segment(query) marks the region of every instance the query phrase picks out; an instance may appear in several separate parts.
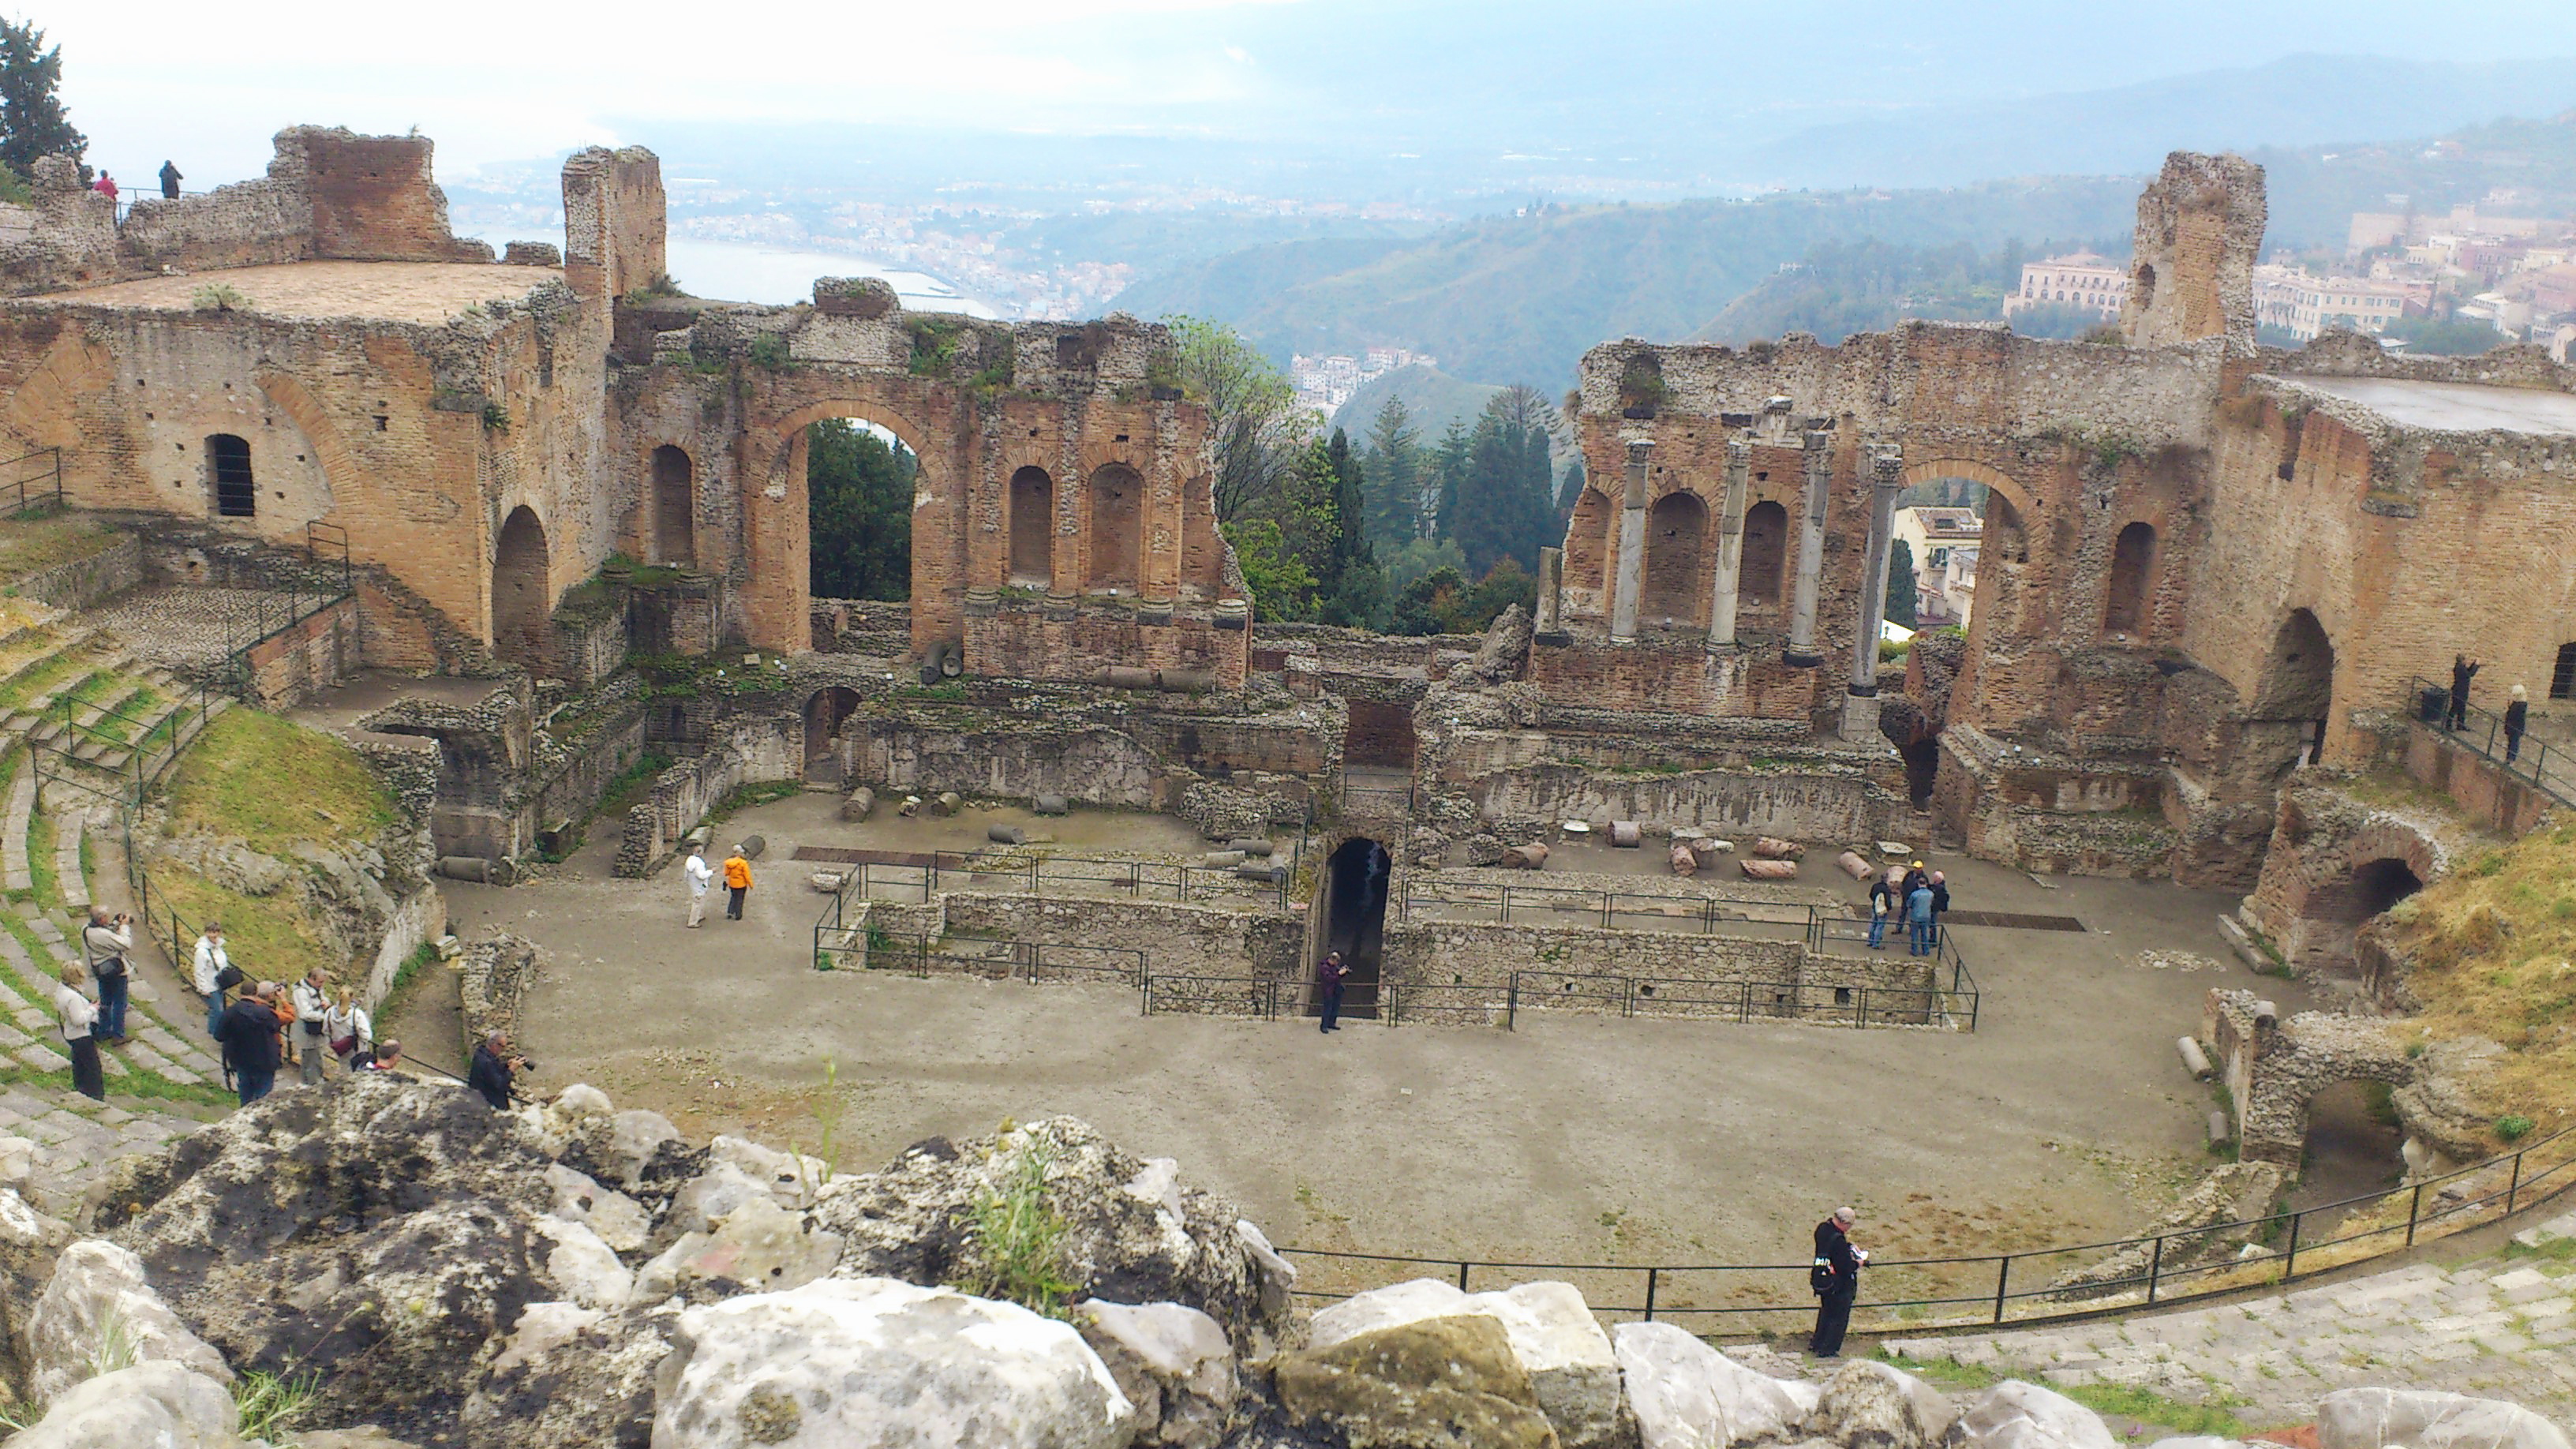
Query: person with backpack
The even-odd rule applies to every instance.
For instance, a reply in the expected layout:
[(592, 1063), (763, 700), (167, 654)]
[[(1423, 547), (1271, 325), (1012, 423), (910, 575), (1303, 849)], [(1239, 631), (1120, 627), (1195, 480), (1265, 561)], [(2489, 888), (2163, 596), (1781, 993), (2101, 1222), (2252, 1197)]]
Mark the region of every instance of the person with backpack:
[(125, 955), (133, 948), (130, 913), (110, 916), (104, 907), (93, 906), (82, 934), (87, 973), (98, 982), (99, 1002), (94, 1039), (107, 1044), (122, 1045), (126, 1038), (125, 1026), (128, 1004), (129, 966)]
[(1871, 950), (1883, 949), (1884, 939), (1890, 918), (1897, 914), (1899, 901), (1896, 886), (1884, 877), (1874, 877), (1868, 893), (1871, 913), (1868, 941)]
[(742, 846), (738, 845), (723, 863), (723, 877), (729, 893), (727, 920), (742, 920), (746, 896), (753, 883), (749, 862), (743, 852)]
[(1856, 1222), (1856, 1210), (1845, 1205), (1817, 1225), (1814, 1231), (1814, 1256), (1811, 1264), (1810, 1285), (1819, 1300), (1817, 1320), (1809, 1342), (1809, 1351), (1819, 1358), (1838, 1357), (1857, 1295), (1859, 1270), (1867, 1262), (1867, 1253), (1852, 1246), (1847, 1233)]
[(243, 975), (229, 963), (223, 929), (219, 922), (209, 920), (203, 927), (194, 949), (191, 975), (193, 987), (206, 1004), (209, 1037), (217, 1036), (230, 989), (240, 984)]

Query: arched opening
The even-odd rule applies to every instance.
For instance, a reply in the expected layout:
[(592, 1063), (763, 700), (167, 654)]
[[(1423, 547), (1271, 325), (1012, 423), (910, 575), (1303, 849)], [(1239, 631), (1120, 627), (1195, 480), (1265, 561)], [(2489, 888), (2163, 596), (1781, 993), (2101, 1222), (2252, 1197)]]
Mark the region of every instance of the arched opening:
[(2353, 876), (2353, 891), (2358, 903), (2358, 920), (2365, 921), (2382, 913), (2422, 888), (2423, 883), (2407, 860), (2392, 857), (2384, 857), (2366, 863), (2356, 869)]
[(216, 434), (205, 438), (206, 463), (213, 515), (225, 518), (251, 518), (256, 514), (256, 488), (249, 445), (245, 439), (232, 434)]
[(809, 527), (809, 584), (813, 597), (897, 601), (910, 598), (912, 521), (918, 458), (890, 429), (862, 417), (827, 418), (809, 425), (806, 438)]
[(2105, 630), (2112, 633), (2143, 634), (2156, 541), (2154, 527), (2144, 522), (2133, 522), (2122, 529), (2115, 540), (2105, 614)]
[(810, 782), (838, 785), (843, 780), (844, 766), (836, 747), (842, 727), (859, 706), (860, 696), (851, 688), (833, 686), (818, 691), (809, 698), (804, 708), (805, 742), (805, 778)]
[(2271, 737), (2272, 772), (2277, 779), (2303, 761), (2313, 761), (2323, 745), (2330, 713), (2334, 659), (2333, 648), (2315, 615), (2305, 608), (2294, 610), (2278, 629), (2248, 723)]
[(514, 508), (501, 529), (495, 554), (492, 585), (493, 652), (498, 659), (541, 673), (546, 667), (546, 634), (551, 607), (549, 549), (544, 527), (530, 507)]
[(1693, 492), (1675, 491), (1656, 501), (1649, 511), (1641, 612), (1651, 621), (1692, 627), (1700, 622), (1700, 603), (1707, 571), (1705, 561), (1708, 512), (1702, 500)]
[(1015, 472), (1009, 482), (1009, 542), (1008, 579), (1014, 586), (1051, 587), (1054, 490), (1052, 479), (1045, 470), (1030, 465)]
[(652, 450), (651, 463), (654, 533), (654, 562), (687, 566), (694, 566), (694, 500), (693, 465), (688, 453), (675, 445), (661, 445)]
[(2302, 975), (2351, 979), (2357, 974), (2356, 941), (2362, 925), (2420, 889), (2423, 883), (2411, 864), (2400, 857), (2380, 857), (2355, 866), (2346, 877), (2319, 882), (2302, 899), (2288, 940), (2283, 943), (2288, 964)]
[[(1327, 860), (1314, 910), (1323, 925), (1322, 952), (1340, 951), (1348, 970), (1342, 1015), (1374, 1018), (1377, 1014), (1385, 912), (1393, 857), (1381, 843), (1365, 837), (1353, 837), (1339, 846)], [(1309, 1008), (1319, 1013), (1320, 1002)]]
[(1087, 587), (1097, 590), (1136, 591), (1141, 573), (1141, 530), (1144, 487), (1142, 478), (1124, 464), (1110, 464), (1093, 473), (1089, 483), (1088, 560)]
[[(2389, 1084), (2371, 1079), (2350, 1079), (2330, 1084), (2312, 1094), (2306, 1104), (2307, 1125), (2298, 1177), (2284, 1199), (2284, 1210), (2306, 1213), (2319, 1207), (2387, 1191), (2400, 1185), (2407, 1171), (2401, 1151), (2404, 1133)], [(2306, 1216), (2301, 1223), (2301, 1236), (2311, 1242), (2331, 1239), (2346, 1213)]]
[(1781, 600), (1789, 519), (1785, 507), (1774, 500), (1755, 503), (1745, 514), (1738, 579), (1739, 606), (1774, 606)]
[(2565, 699), (2576, 698), (2576, 642), (2561, 644), (2556, 654), (2549, 697), (2553, 699)]
[(1561, 576), (1567, 586), (1601, 591), (1607, 588), (1606, 565), (1609, 530), (1614, 509), (1609, 497), (1598, 489), (1587, 487), (1583, 489), (1569, 518)]
[(2141, 262), (2134, 269), (2130, 299), (2142, 312), (2152, 303), (2157, 283), (2157, 273), (2151, 264)]

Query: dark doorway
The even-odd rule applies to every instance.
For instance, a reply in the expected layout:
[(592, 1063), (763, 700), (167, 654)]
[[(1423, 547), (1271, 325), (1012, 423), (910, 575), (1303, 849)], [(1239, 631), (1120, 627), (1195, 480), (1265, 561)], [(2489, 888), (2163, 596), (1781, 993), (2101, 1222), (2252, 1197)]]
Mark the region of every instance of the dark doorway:
[(2155, 529), (2142, 521), (2125, 526), (2116, 538), (2105, 617), (2105, 631), (2113, 633), (2138, 634), (2144, 632), (2155, 543)]
[(492, 592), (493, 652), (500, 659), (541, 673), (546, 661), (546, 633), (552, 602), (549, 592), (549, 549), (543, 526), (531, 509), (521, 505), (508, 516), (500, 535), (495, 557)]
[(256, 513), (256, 488), (248, 443), (238, 435), (218, 434), (206, 438), (206, 452), (216, 517), (251, 518)]
[[(2404, 1180), (2405, 1166), (2401, 1151), (2404, 1134), (2388, 1085), (2376, 1081), (2348, 1080), (2319, 1089), (2307, 1103), (2308, 1122), (2299, 1175), (2282, 1204), (2286, 1210), (2302, 1212), (2395, 1188)], [(2350, 1209), (2306, 1217), (2301, 1234), (2311, 1242), (2331, 1239)]]
[(2549, 697), (2556, 699), (2576, 698), (2576, 642), (2561, 644), (2557, 651)]
[(1095, 589), (1135, 589), (1139, 586), (1144, 485), (1142, 479), (1124, 464), (1110, 464), (1093, 473), (1090, 483), (1088, 585)]
[(2420, 889), (2423, 883), (2407, 862), (2396, 858), (2381, 858), (2366, 863), (2354, 870), (2353, 893), (2358, 907), (2358, 918), (2365, 921), (2384, 912)]
[(1707, 574), (1704, 555), (1708, 516), (1706, 507), (1696, 494), (1679, 490), (1658, 500), (1648, 512), (1647, 555), (1644, 561), (1643, 613), (1649, 621), (1694, 628), (1702, 621), (1697, 608)]
[(1788, 518), (1785, 508), (1779, 502), (1767, 501), (1755, 504), (1744, 516), (1738, 583), (1739, 605), (1771, 606), (1780, 603), (1784, 573)]
[(694, 565), (694, 508), (693, 465), (687, 453), (677, 446), (665, 445), (655, 448), (651, 458), (655, 535), (655, 562), (688, 566)]
[(818, 691), (807, 700), (804, 712), (805, 732), (805, 776), (810, 781), (839, 785), (843, 771), (835, 746), (842, 727), (860, 703), (860, 697), (853, 689), (835, 686)]
[(1048, 587), (1052, 584), (1053, 484), (1045, 470), (1032, 466), (1015, 471), (1009, 483), (1009, 579), (1015, 586)]
[[(1322, 952), (1340, 951), (1349, 970), (1342, 1013), (1345, 1017), (1377, 1017), (1385, 915), (1387, 906), (1392, 857), (1379, 841), (1355, 836), (1338, 847), (1327, 861), (1318, 909), (1324, 922)], [(1314, 1003), (1309, 1012), (1320, 1013), (1320, 1003)]]
[(1904, 762), (1909, 790), (1909, 802), (1917, 810), (1930, 805), (1935, 786), (1939, 760), (1937, 736), (1915, 740), (1897, 747)]
[(2312, 762), (2322, 750), (2330, 716), (2335, 653), (2317, 618), (2307, 609), (2295, 609), (2279, 627), (2249, 722), (2271, 727), (2268, 732), (2277, 737), (2274, 776), (2286, 775), (2304, 757)]

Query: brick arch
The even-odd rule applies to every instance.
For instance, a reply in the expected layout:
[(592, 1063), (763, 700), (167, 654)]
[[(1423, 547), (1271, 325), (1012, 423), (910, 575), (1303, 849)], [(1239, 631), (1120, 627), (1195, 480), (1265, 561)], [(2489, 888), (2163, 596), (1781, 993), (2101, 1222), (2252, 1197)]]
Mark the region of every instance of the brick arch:
[(361, 474), (357, 455), (316, 397), (296, 377), (280, 372), (261, 372), (253, 377), (257, 388), (289, 418), (304, 438), (323, 475), (324, 515), (336, 504), (335, 483), (355, 479)]
[(736, 484), (742, 507), (743, 559), (748, 575), (746, 633), (754, 644), (796, 652), (810, 648), (810, 504), (803, 470), (794, 466), (807, 427), (830, 418), (862, 418), (890, 430), (916, 458), (912, 571), (916, 586), (914, 629), (916, 646), (925, 647), (939, 626), (919, 604), (922, 579), (958, 570), (955, 557), (925, 569), (924, 549), (958, 548), (958, 533), (947, 529), (928, 539), (922, 526), (924, 499), (942, 496), (950, 481), (947, 455), (924, 446), (940, 434), (885, 392), (833, 378), (826, 394), (744, 431), (737, 445), (743, 463)]
[(1967, 459), (1943, 458), (1908, 465), (1902, 478), (1907, 487), (1949, 478), (1960, 478), (1977, 482), (2006, 496), (2027, 528), (2038, 518), (2039, 505), (2028, 489), (1991, 465)]
[(78, 422), (78, 400), (86, 395), (108, 389), (114, 376), (115, 357), (76, 327), (66, 328), (11, 398), (0, 424), (31, 447), (77, 447), (82, 440)]
[(921, 442), (934, 433), (887, 397), (880, 397), (838, 396), (801, 406), (760, 431), (769, 435), (765, 465), (755, 470), (747, 481), (767, 488), (769, 477), (783, 469), (797, 438), (812, 424), (829, 419), (859, 417), (886, 427), (917, 457), (916, 494), (931, 475), (933, 456)]

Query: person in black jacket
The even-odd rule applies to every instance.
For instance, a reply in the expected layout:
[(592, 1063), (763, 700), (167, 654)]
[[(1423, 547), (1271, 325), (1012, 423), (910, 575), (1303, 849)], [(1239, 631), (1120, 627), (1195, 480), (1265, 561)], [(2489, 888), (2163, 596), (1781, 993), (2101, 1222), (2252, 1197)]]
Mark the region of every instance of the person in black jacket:
[(2511, 687), (2510, 701), (2503, 717), (2503, 728), (2506, 740), (2505, 762), (2510, 763), (2517, 761), (2521, 739), (2527, 730), (2528, 698), (2526, 687), (2518, 683)]
[(2454, 731), (2465, 727), (2469, 695), (2473, 676), (2482, 666), (2480, 662), (2467, 660), (2464, 654), (2456, 654), (2452, 669), (2445, 728)]
[(1847, 1233), (1856, 1220), (1855, 1210), (1845, 1205), (1817, 1225), (1814, 1234), (1814, 1256), (1810, 1284), (1819, 1296), (1818, 1318), (1808, 1348), (1816, 1357), (1838, 1357), (1857, 1293), (1859, 1271), (1867, 1255), (1851, 1245)]
[(222, 1019), (221, 1040), (234, 1075), (240, 1104), (245, 1107), (270, 1093), (281, 1058), (278, 1020), (272, 1004), (278, 991), (274, 983), (262, 982), (255, 991), (228, 1007)]
[(467, 1085), (479, 1094), (495, 1110), (506, 1110), (510, 1104), (512, 1083), (515, 1072), (527, 1069), (527, 1060), (511, 1053), (507, 1033), (493, 1032), (476, 1049), (468, 1072)]

